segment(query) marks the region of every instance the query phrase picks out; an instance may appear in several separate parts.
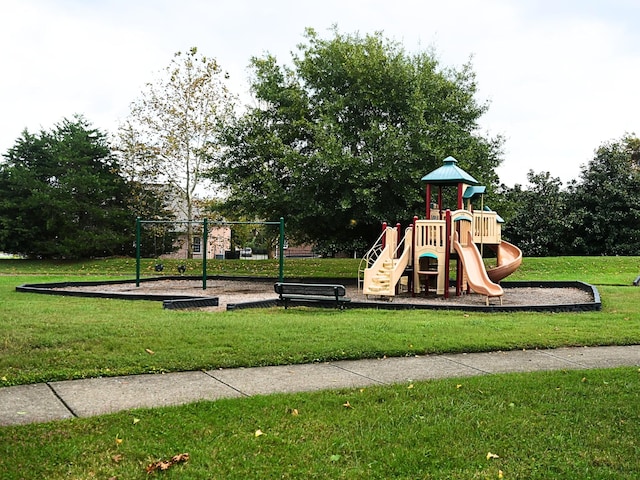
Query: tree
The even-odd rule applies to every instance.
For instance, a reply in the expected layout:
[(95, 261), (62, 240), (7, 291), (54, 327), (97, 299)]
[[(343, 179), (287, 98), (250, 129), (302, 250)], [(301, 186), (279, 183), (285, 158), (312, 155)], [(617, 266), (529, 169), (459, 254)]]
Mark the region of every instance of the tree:
[(571, 247), (567, 206), (568, 200), (568, 193), (562, 189), (562, 183), (559, 178), (552, 178), (549, 172), (539, 173), (530, 170), (527, 175), (530, 188), (523, 189), (521, 185), (517, 185), (503, 192), (504, 199), (503, 203), (509, 204), (508, 210), (513, 212), (503, 228), (503, 233), (505, 238), (519, 247), (525, 256), (553, 256), (569, 253)]
[(333, 38), (324, 41), (310, 28), (305, 36), (307, 42), (299, 46), (291, 67), (279, 65), (273, 56), (252, 59), (252, 89), (256, 102), (227, 132), (224, 164), (216, 172), (229, 189), (228, 205), (231, 210), (270, 219), (286, 217), (288, 236), (329, 251), (366, 247), (377, 233), (382, 221), (409, 222), (413, 216), (424, 210), (424, 187), (420, 178), (441, 165), (442, 159), (454, 155), (462, 167), (492, 188), (497, 182), (496, 173), (502, 140), (479, 135), (477, 122), (488, 106), (475, 101), (475, 76), (468, 64), (457, 70), (440, 68), (433, 54), (423, 52), (410, 56), (398, 45), (377, 34), (364, 36), (340, 34), (335, 28)]
[(571, 187), (571, 200), (570, 211), (573, 230), (573, 248), (575, 253), (581, 255), (637, 255), (640, 250), (640, 139), (633, 135), (627, 134), (620, 139), (604, 143), (596, 150), (594, 158), (582, 169), (579, 181)]
[(5, 156), (5, 161), (0, 167), (0, 251), (47, 258), (82, 258), (132, 253), (134, 217), (128, 203), (130, 187), (120, 174), (119, 164), (112, 155), (104, 134), (94, 128), (80, 115), (71, 120), (65, 119), (50, 132), (43, 131), (35, 135), (25, 131)]
[[(228, 77), (215, 60), (199, 55), (195, 47), (184, 53), (178, 51), (165, 71), (166, 77), (158, 79), (155, 83), (148, 83), (142, 97), (132, 104), (130, 115), (119, 130), (120, 154), (129, 171), (135, 174), (141, 183), (155, 184), (164, 183), (169, 184), (179, 201), (175, 206), (179, 208), (183, 220), (194, 220), (194, 202), (198, 188), (202, 186), (204, 172), (219, 156), (219, 138), (223, 129), (233, 115), (234, 99), (224, 83)], [(191, 223), (187, 226), (188, 257), (192, 256), (192, 240)]]

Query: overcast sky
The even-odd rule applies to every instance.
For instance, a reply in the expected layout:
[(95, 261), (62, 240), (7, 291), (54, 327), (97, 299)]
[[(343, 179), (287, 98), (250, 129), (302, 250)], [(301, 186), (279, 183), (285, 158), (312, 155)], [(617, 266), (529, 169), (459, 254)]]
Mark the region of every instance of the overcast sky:
[(52, 127), (62, 119), (80, 113), (104, 132), (115, 132), (120, 121), (126, 117), (131, 102), (139, 97), (145, 83), (154, 80), (172, 59), (174, 53), (195, 46), (206, 56), (214, 57), (229, 74), (233, 91), (246, 96), (249, 58), (269, 52), (285, 63), (303, 38), (304, 28), (311, 27), (327, 39), (332, 25), (337, 25), (341, 32), (366, 34), (381, 30), (387, 38), (400, 42), (408, 53), (434, 48), (443, 66), (459, 67), (471, 58), (479, 86), (478, 100), (490, 102), (489, 112), (480, 121), (485, 132), (506, 137), (504, 162), (497, 172), (505, 184), (526, 183), (527, 170), (547, 171), (565, 181), (579, 177), (580, 167), (589, 161), (598, 145), (629, 133), (640, 133), (640, 0), (368, 0), (0, 0), (0, 153), (6, 153), (25, 128), (34, 133)]

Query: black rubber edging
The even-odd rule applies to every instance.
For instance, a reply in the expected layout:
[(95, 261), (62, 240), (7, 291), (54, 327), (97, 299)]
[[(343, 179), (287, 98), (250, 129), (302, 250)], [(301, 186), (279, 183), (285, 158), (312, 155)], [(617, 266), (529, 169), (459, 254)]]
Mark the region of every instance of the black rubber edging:
[[(135, 284), (137, 280), (132, 280), (81, 281), (77, 282), (60, 282), (29, 284), (24, 284), (16, 287), (16, 292), (31, 293), (76, 297), (99, 298), (106, 298), (128, 300), (164, 301), (171, 300), (181, 300), (202, 299), (213, 298), (205, 296), (162, 294), (126, 294), (114, 292), (86, 292), (59, 290), (53, 290), (59, 288), (86, 286), (113, 285), (114, 284)], [(203, 277), (183, 276), (162, 276), (160, 277), (155, 277), (140, 279), (140, 283), (152, 282), (166, 280), (198, 280)]]
[[(470, 312), (536, 312), (540, 313), (547, 312), (577, 312), (600, 311), (602, 307), (599, 292), (595, 286), (579, 281), (516, 281), (512, 282), (501, 282), (501, 286), (506, 289), (513, 288), (576, 288), (591, 294), (593, 302), (570, 304), (524, 305), (464, 305), (451, 303), (443, 305), (395, 303), (387, 301), (381, 302), (347, 302), (342, 304), (342, 309), (350, 309), (354, 308), (363, 309), (398, 310), (450, 310)], [(290, 302), (293, 306), (336, 308), (335, 301), (319, 302), (306, 302), (302, 300)], [(252, 302), (245, 304), (236, 304), (226, 309), (257, 308), (264, 306), (283, 306), (283, 302), (276, 300), (270, 302), (266, 305), (259, 305), (267, 302)], [(322, 279), (322, 283), (332, 283), (351, 284), (342, 279)], [(300, 279), (296, 281), (311, 283), (318, 283), (318, 279)]]
[(183, 309), (198, 308), (214, 306), (219, 306), (219, 297), (207, 297), (205, 298), (193, 298), (183, 299), (163, 300), (163, 308), (175, 310), (176, 309)]
[(516, 281), (512, 282), (501, 282), (501, 286), (505, 289), (514, 288), (577, 288), (590, 294), (593, 298), (593, 302), (570, 304), (524, 305), (471, 305), (449, 304), (438, 305), (416, 304), (395, 304), (391, 302), (351, 302), (345, 305), (345, 308), (366, 308), (390, 310), (452, 310), (470, 312), (536, 312), (540, 313), (547, 312), (577, 312), (600, 311), (602, 307), (599, 292), (595, 286), (579, 281), (559, 281), (555, 282), (549, 281)]
[[(500, 282), (503, 288), (531, 287), (542, 288), (577, 288), (591, 294), (593, 298), (592, 302), (576, 304), (522, 305), (495, 305), (484, 306), (452, 304), (448, 305), (404, 304), (389, 302), (349, 302), (344, 304), (344, 309), (353, 308), (396, 310), (412, 309), (435, 310), (449, 310), (483, 312), (576, 312), (600, 311), (602, 307), (599, 292), (595, 286), (579, 281), (518, 281), (514, 282)], [(16, 287), (16, 291), (20, 292), (82, 297), (107, 298), (130, 300), (149, 300), (153, 301), (182, 300), (194, 301), (198, 299), (207, 302), (216, 297), (180, 295), (128, 294), (97, 292), (76, 292), (52, 290), (54, 288), (62, 288), (70, 286), (89, 286), (115, 284), (133, 284), (136, 280), (106, 280), (108, 281), (61, 282), (34, 284), (26, 284)], [(263, 301), (247, 302), (227, 305), (227, 310), (237, 310), (247, 308), (266, 308), (278, 305), (277, 299)], [(215, 275), (206, 277), (209, 279), (266, 282), (276, 282), (275, 278)], [(336, 283), (354, 285), (358, 280), (324, 278), (320, 279), (290, 278), (286, 280), (311, 283)], [(159, 276), (141, 279), (140, 283), (167, 280), (200, 280), (202, 276)], [(330, 302), (325, 305), (317, 302), (308, 306), (323, 306), (335, 308), (335, 302)]]

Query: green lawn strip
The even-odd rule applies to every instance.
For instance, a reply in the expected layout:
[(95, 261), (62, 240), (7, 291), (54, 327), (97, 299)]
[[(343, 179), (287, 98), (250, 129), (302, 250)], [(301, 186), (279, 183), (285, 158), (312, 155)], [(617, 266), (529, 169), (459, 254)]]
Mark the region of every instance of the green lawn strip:
[(568, 280), (572, 281), (577, 280), (598, 285), (630, 285), (640, 273), (640, 257), (558, 257), (524, 258), (520, 268), (504, 281), (527, 280), (558, 281)]
[(632, 287), (602, 287), (604, 308), (603, 312), (542, 314), (532, 313), (488, 314), (453, 311), (398, 311), (310, 309), (300, 308), (285, 310), (281, 308), (245, 310), (220, 313), (163, 310), (159, 302), (114, 300), (18, 293), (14, 286), (30, 279), (39, 281), (46, 277), (0, 277), (0, 386), (86, 377), (293, 363), (434, 353), (543, 348), (584, 345), (640, 344), (640, 329), (634, 319), (639, 308), (639, 292)]
[(252, 478), (447, 479), (500, 478), (500, 471), (505, 479), (636, 479), (640, 473), (640, 458), (637, 440), (640, 435), (640, 415), (636, 406), (640, 372), (635, 367), (601, 370), (543, 372), (438, 380), (389, 386), (201, 402), (185, 406), (140, 410), (104, 416), (0, 429), (0, 469), (3, 479), (39, 478), (96, 478), (147, 479), (146, 466), (181, 453), (189, 453), (189, 460), (156, 474), (158, 478), (203, 479), (208, 478), (241, 479)]
[[(135, 279), (136, 263), (135, 258), (109, 258), (99, 260), (57, 261), (0, 259), (0, 275), (88, 275), (108, 277), (115, 276), (125, 276)], [(285, 259), (285, 275), (291, 277), (342, 278), (355, 280), (359, 263), (358, 259), (295, 259)], [(207, 260), (207, 275), (261, 276), (277, 278), (279, 273), (279, 263), (278, 259), (264, 260), (241, 260)], [(141, 277), (178, 275), (178, 265), (185, 265), (187, 269), (185, 275), (198, 276), (202, 274), (202, 260), (168, 259), (141, 259)], [(162, 263), (165, 269), (161, 272), (155, 272), (156, 262)]]
[[(547, 278), (576, 279), (575, 272), (582, 272), (588, 281), (605, 284), (599, 287), (603, 304), (603, 312), (542, 314), (534, 313), (484, 314), (456, 312), (351, 310), (344, 312), (319, 309), (263, 309), (221, 313), (163, 311), (158, 302), (110, 300), (17, 293), (15, 287), (23, 283), (104, 279), (107, 271), (112, 278), (125, 275), (135, 262), (131, 259), (115, 259), (80, 262), (55, 262), (12, 260), (0, 260), (0, 272), (6, 272), (8, 264), (25, 271), (24, 276), (0, 274), (0, 386), (96, 376), (276, 364), (432, 353), (640, 343), (640, 331), (635, 320), (640, 309), (640, 288), (607, 286), (638, 270), (638, 257), (560, 257), (551, 259), (525, 259), (525, 265), (536, 262)], [(320, 272), (322, 276), (337, 277), (358, 265), (354, 259), (289, 259), (291, 275), (309, 276), (304, 272)], [(214, 265), (225, 266), (236, 274), (257, 274), (271, 269), (275, 262), (215, 261)]]

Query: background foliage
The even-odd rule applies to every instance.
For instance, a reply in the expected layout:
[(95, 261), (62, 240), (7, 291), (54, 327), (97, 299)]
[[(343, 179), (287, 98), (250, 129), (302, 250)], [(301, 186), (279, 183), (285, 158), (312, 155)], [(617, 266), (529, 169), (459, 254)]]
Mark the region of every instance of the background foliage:
[(526, 189), (519, 185), (509, 189), (503, 189), (501, 205), (505, 207), (504, 214), (507, 221), (503, 231), (506, 238), (520, 247), (526, 256), (587, 255), (636, 255), (640, 248), (640, 139), (628, 133), (621, 138), (603, 143), (595, 152), (594, 158), (582, 168), (580, 178), (563, 189), (560, 179), (551, 177), (549, 173), (536, 173), (530, 171), (528, 177), (530, 185)]
[(112, 154), (104, 134), (93, 128), (80, 116), (71, 120), (65, 119), (51, 130), (33, 134), (25, 131), (5, 156), (5, 163), (0, 165), (0, 251), (47, 258), (77, 258), (131, 253), (135, 214), (129, 207), (131, 188), (121, 175), (119, 165)]
[(442, 68), (433, 54), (426, 52), (409, 55), (397, 44), (389, 41), (381, 35), (344, 35), (335, 30), (333, 38), (323, 40), (312, 30), (306, 30), (306, 41), (292, 57), (292, 66), (278, 64), (273, 56), (252, 59), (252, 90), (257, 102), (229, 128), (225, 137), (228, 145), (222, 168), (214, 173), (229, 189), (228, 210), (268, 218), (286, 217), (288, 234), (304, 242), (313, 242), (326, 252), (364, 248), (374, 239), (383, 221), (408, 223), (416, 213), (423, 210), (423, 189), (420, 178), (440, 165), (447, 155), (457, 156), (461, 166), (489, 186), (498, 183), (494, 168), (499, 164), (501, 138), (485, 138), (478, 131), (478, 119), (487, 111), (487, 105), (477, 101), (475, 76), (469, 64), (458, 70)]

